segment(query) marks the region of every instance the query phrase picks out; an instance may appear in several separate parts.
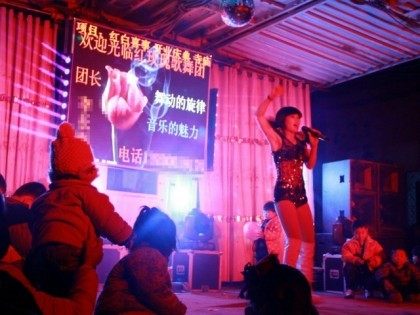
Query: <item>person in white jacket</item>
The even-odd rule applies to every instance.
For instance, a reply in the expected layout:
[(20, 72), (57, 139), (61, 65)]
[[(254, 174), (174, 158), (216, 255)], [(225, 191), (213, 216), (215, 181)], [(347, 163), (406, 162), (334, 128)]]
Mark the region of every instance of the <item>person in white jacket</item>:
[(374, 286), (375, 270), (382, 265), (384, 256), (383, 247), (369, 235), (368, 226), (363, 221), (359, 220), (353, 223), (353, 237), (345, 242), (342, 247), (342, 259), (345, 264), (343, 271), (346, 283), (346, 287), (345, 298), (354, 298), (355, 292), (358, 289), (365, 290), (365, 296), (368, 297)]
[(272, 254), (277, 256), (279, 262), (283, 264), (284, 249), (285, 241), (284, 232), (278, 215), (275, 210), (275, 205), (273, 201), (269, 201), (264, 204), (263, 209), (263, 213), (264, 219), (262, 225), (263, 237), (265, 241), (268, 253), (268, 254)]

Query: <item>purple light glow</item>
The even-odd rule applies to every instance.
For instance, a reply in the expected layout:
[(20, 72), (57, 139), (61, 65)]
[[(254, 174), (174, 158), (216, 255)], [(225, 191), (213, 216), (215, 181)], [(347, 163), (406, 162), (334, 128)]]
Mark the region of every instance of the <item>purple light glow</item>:
[(12, 124), (11, 126), (10, 124), (11, 129), (16, 130), (17, 130), (20, 132), (36, 136), (36, 137), (43, 138), (51, 140), (53, 140), (56, 138), (52, 136), (51, 135), (40, 132), (37, 132), (33, 130), (17, 126)]

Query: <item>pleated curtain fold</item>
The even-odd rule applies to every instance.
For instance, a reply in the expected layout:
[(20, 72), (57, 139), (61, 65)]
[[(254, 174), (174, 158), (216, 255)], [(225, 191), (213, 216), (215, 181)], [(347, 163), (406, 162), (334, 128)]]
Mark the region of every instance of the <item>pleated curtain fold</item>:
[(5, 7), (0, 7), (0, 128), (0, 171), (6, 179), (9, 193), (25, 182), (37, 180), (46, 183), (48, 166), (48, 145), (51, 138), (51, 130), (55, 119), (53, 106), (58, 106), (54, 100), (54, 65), (56, 42), (58, 26), (46, 18), (37, 17)]

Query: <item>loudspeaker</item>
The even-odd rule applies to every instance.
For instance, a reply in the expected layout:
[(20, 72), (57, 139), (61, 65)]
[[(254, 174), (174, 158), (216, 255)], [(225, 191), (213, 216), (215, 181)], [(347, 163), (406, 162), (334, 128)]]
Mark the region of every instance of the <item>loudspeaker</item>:
[(221, 285), (220, 276), (220, 252), (215, 251), (185, 250), (180, 250), (172, 255), (171, 261), (172, 263), (172, 282), (182, 282), (187, 283), (189, 288), (193, 290), (201, 290), (205, 291), (210, 290), (219, 290)]
[(188, 253), (184, 252), (177, 252), (172, 255), (172, 281), (175, 282), (182, 282), (187, 283), (189, 278), (189, 257)]
[(340, 292), (340, 293), (345, 291), (345, 283), (343, 273), (343, 265), (342, 256), (337, 254), (336, 255), (326, 254), (323, 257), (324, 281), (324, 287), (325, 291), (336, 292)]
[(214, 252), (212, 253), (195, 253), (193, 257), (192, 280), (192, 289), (213, 289), (220, 290), (220, 257), (218, 252)]

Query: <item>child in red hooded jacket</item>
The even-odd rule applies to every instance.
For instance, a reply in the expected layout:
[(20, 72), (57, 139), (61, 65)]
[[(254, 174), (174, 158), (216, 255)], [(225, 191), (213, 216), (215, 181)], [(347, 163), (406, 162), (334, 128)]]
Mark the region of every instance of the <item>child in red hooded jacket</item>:
[(94, 158), (90, 145), (82, 139), (76, 137), (72, 125), (68, 123), (62, 123), (59, 127), (56, 140), (51, 143), (51, 167), (49, 175), (51, 180), (49, 191), (36, 200), (32, 206), (32, 211), (34, 216), (31, 229), (33, 235), (32, 249), (26, 260), (25, 267), (25, 272), (36, 288), (56, 296), (68, 296), (75, 282), (75, 276), (79, 268), (85, 263), (86, 252), (99, 259), (90, 262), (93, 269), (102, 257), (102, 242), (100, 236), (106, 237), (113, 243), (124, 245), (129, 241), (132, 231), (131, 227), (125, 222), (115, 210), (107, 195), (100, 193), (91, 183), (98, 175), (98, 171), (94, 164)]

